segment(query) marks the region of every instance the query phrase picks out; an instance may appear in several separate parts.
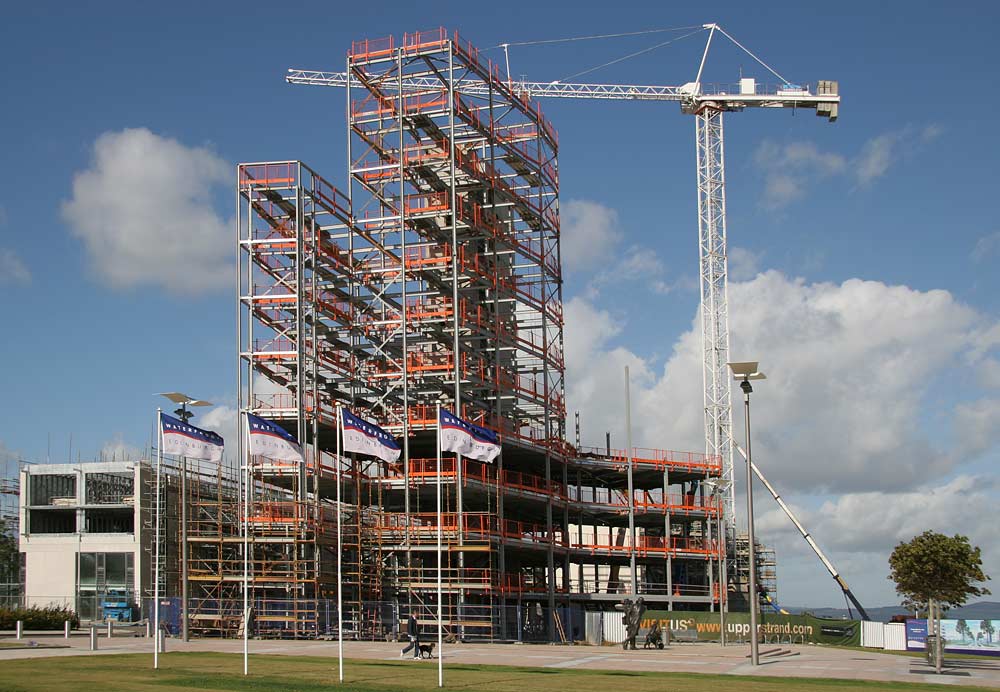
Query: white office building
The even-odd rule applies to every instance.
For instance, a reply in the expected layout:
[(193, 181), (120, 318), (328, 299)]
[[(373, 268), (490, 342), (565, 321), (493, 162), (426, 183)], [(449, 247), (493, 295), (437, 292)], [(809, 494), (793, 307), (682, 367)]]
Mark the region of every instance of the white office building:
[(102, 602), (108, 593), (125, 594), (138, 613), (150, 584), (151, 562), (147, 548), (152, 538), (149, 504), (150, 494), (141, 491), (148, 486), (151, 470), (147, 462), (130, 461), (69, 464), (44, 464), (25, 466), (20, 472), (20, 549), (24, 556), (24, 599), (27, 606), (59, 605), (73, 608), (83, 620), (103, 619)]

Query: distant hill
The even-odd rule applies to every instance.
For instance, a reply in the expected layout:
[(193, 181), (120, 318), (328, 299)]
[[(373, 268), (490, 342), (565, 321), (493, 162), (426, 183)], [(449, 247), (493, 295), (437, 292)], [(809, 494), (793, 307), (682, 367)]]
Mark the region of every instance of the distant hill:
[[(985, 601), (971, 604), (948, 611), (945, 617), (955, 619), (959, 618), (980, 620), (987, 619), (1000, 620), (1000, 602)], [(819, 617), (843, 619), (849, 617), (847, 608), (823, 608), (791, 607), (785, 606), (786, 610), (793, 613), (809, 612)], [(888, 621), (893, 615), (912, 615), (912, 613), (899, 606), (884, 606), (865, 609), (871, 619), (875, 621)], [(857, 617), (856, 611), (853, 617)]]

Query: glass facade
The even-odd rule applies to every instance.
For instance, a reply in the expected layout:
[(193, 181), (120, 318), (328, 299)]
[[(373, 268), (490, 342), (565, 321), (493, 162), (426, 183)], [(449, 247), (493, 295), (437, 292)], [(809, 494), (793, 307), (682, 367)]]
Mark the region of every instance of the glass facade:
[(135, 603), (134, 582), (134, 554), (129, 551), (119, 553), (80, 553), (77, 590), (77, 612), (80, 618), (86, 620), (104, 620), (103, 603), (110, 592), (116, 601), (126, 600), (130, 603)]

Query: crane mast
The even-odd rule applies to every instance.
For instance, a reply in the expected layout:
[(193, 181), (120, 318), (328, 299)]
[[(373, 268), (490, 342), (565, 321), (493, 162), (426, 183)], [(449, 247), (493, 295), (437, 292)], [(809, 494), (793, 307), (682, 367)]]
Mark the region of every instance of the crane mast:
[[(695, 115), (701, 318), (703, 351), (705, 453), (721, 458), (724, 478), (729, 481), (725, 490), (726, 516), (729, 529), (735, 529), (734, 454), (735, 446), (732, 439), (731, 381), (727, 366), (730, 346), (728, 299), (728, 276), (723, 113), (741, 111), (748, 108), (781, 108), (814, 110), (816, 114), (833, 122), (837, 120), (840, 101), (837, 81), (819, 81), (814, 92), (804, 86), (790, 84), (716, 24), (705, 24), (710, 33), (695, 81), (676, 86), (515, 81), (508, 80), (505, 84), (512, 92), (526, 97), (604, 100), (670, 101), (679, 103), (682, 113)], [(780, 85), (770, 87), (745, 78), (735, 85), (710, 85), (702, 83), (701, 77), (711, 40), (717, 29), (780, 80)], [(289, 69), (285, 78), (289, 84), (349, 88), (352, 79), (349, 73), (295, 69)], [(844, 591), (860, 610), (864, 612), (846, 584), (758, 470), (754, 469)], [(440, 89), (440, 80), (432, 77), (410, 77), (383, 87), (411, 92)], [(472, 96), (489, 97), (489, 88), (480, 81), (456, 79), (455, 91)]]
[[(701, 319), (703, 346), (705, 452), (722, 460), (724, 477), (731, 482), (725, 492), (727, 525), (735, 527), (734, 458), (731, 442), (731, 386), (727, 364), (729, 360), (728, 291), (723, 114), (751, 108), (776, 108), (809, 109), (833, 122), (837, 119), (840, 100), (836, 82), (820, 81), (814, 94), (806, 87), (786, 83), (776, 87), (759, 86), (753, 79), (741, 79), (738, 85), (706, 85), (698, 81), (675, 86), (512, 81), (506, 84), (514, 92), (532, 98), (665, 101), (678, 102), (683, 113), (695, 115), (698, 205)], [(348, 88), (351, 79), (348, 73), (289, 69), (285, 79), (290, 84)], [(440, 81), (432, 77), (409, 77), (397, 85), (385, 84), (388, 90), (395, 88), (416, 92), (440, 88)], [(488, 88), (479, 81), (458, 79), (455, 90), (471, 96), (488, 96)], [(717, 25), (705, 25), (714, 35)]]

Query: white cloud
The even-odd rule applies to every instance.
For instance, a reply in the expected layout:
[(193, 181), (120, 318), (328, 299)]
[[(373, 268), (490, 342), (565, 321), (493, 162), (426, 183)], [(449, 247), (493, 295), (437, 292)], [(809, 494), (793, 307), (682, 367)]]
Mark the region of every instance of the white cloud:
[(32, 276), (30, 271), (14, 251), (6, 248), (0, 248), (0, 284), (25, 284), (30, 283)]
[(667, 281), (668, 274), (667, 269), (657, 253), (643, 246), (634, 245), (623, 251), (617, 249), (612, 256), (605, 256), (607, 268), (592, 275), (586, 286), (586, 294), (592, 298), (596, 297), (605, 287), (612, 284), (619, 285), (626, 283), (638, 283), (657, 295), (666, 295), (679, 286), (685, 286), (683, 277), (672, 282)]
[(639, 244), (621, 249), (624, 234), (616, 211), (599, 203), (586, 200), (571, 200), (562, 205), (561, 255), (566, 274), (590, 270), (585, 291), (592, 299), (611, 283), (636, 282), (643, 284), (646, 289), (658, 295), (665, 295), (679, 286), (687, 286), (683, 278), (667, 281), (667, 268), (656, 252)]
[[(923, 432), (921, 422), (930, 375), (952, 368), (969, 367), (967, 356), (982, 317), (944, 291), (923, 291), (855, 279), (839, 284), (808, 284), (770, 270), (747, 282), (730, 284), (731, 357), (735, 360), (758, 358), (770, 378), (754, 389), (754, 451), (759, 463), (787, 489), (807, 492), (906, 489), (923, 479), (943, 476), (960, 461), (955, 454), (937, 449)], [(608, 428), (623, 440), (621, 408), (609, 403), (624, 363), (633, 364), (633, 433), (638, 445), (696, 450), (704, 449), (700, 322), (696, 314), (691, 330), (680, 337), (659, 373), (653, 374), (653, 364), (609, 342), (622, 328), (609, 313), (593, 308), (582, 298), (566, 304), (568, 410), (582, 410), (586, 440), (593, 440)], [(581, 345), (573, 345), (579, 331), (585, 331)], [(736, 435), (742, 435), (741, 419), (736, 415)]]
[(979, 384), (983, 386), (995, 389), (1000, 389), (1000, 360), (993, 358), (983, 358), (977, 365), (979, 376)]
[[(794, 511), (862, 600), (870, 605), (884, 605), (900, 602), (888, 577), (888, 556), (896, 545), (929, 529), (949, 535), (959, 534), (968, 536), (973, 544), (984, 548), (984, 570), (995, 577), (1000, 571), (1000, 554), (989, 549), (995, 542), (995, 516), (985, 508), (996, 507), (997, 485), (995, 478), (960, 475), (947, 482), (922, 484), (911, 491), (898, 493), (872, 492), (848, 493), (814, 508), (792, 507)], [(755, 525), (764, 542), (773, 544), (778, 550), (779, 592), (784, 591), (783, 602), (790, 604), (815, 603), (818, 597), (816, 589), (825, 570), (784, 514), (767, 499), (759, 502)], [(837, 590), (831, 580), (827, 593), (830, 605), (836, 602)]]
[[(195, 425), (215, 432), (222, 436), (225, 442), (227, 456), (234, 458), (237, 452), (239, 433), (239, 414), (237, 409), (230, 398), (230, 403), (215, 406), (199, 414), (198, 418), (192, 421)], [(254, 378), (254, 391), (255, 397), (266, 400), (272, 395), (286, 395), (290, 394), (288, 389), (272, 382), (261, 374), (257, 374)]]
[(91, 167), (74, 175), (72, 198), (62, 203), (62, 214), (73, 234), (83, 241), (95, 273), (112, 287), (160, 286), (174, 293), (191, 294), (231, 285), (235, 248), (232, 227), (213, 208), (211, 199), (214, 189), (232, 182), (233, 168), (205, 147), (191, 147), (141, 128), (105, 133), (95, 141)]
[(198, 418), (195, 424), (202, 428), (214, 431), (224, 438), (227, 456), (236, 456), (239, 438), (238, 430), (239, 420), (238, 412), (233, 406), (221, 405), (212, 408)]
[(942, 129), (934, 124), (920, 129), (908, 125), (901, 129), (884, 133), (867, 141), (852, 164), (853, 172), (859, 184), (866, 185), (885, 174), (891, 166), (909, 151), (938, 137)]
[(847, 163), (844, 157), (837, 153), (820, 151), (816, 145), (810, 142), (793, 142), (781, 144), (766, 139), (759, 146), (754, 156), (755, 164), (765, 172), (764, 193), (761, 204), (764, 208), (773, 210), (783, 208), (803, 195), (807, 184), (840, 173), (845, 170)]
[(764, 175), (764, 187), (760, 205), (765, 209), (773, 211), (782, 209), (804, 196), (808, 188), (820, 181), (837, 176), (848, 176), (864, 187), (884, 175), (901, 159), (916, 149), (938, 137), (943, 132), (939, 126), (932, 124), (921, 128), (910, 125), (878, 135), (866, 141), (856, 156), (849, 157), (833, 152), (823, 152), (812, 142), (790, 142), (782, 144), (769, 140), (762, 141), (754, 155), (754, 162)]
[[(807, 526), (821, 527), (825, 545), (834, 550), (872, 553), (886, 556), (896, 544), (929, 529), (944, 533), (956, 533), (978, 537), (985, 543), (992, 544), (992, 518), (981, 509), (994, 503), (990, 496), (998, 484), (994, 478), (960, 475), (945, 483), (921, 485), (911, 491), (894, 493), (880, 492), (849, 493), (825, 502), (817, 509), (792, 508)], [(758, 517), (755, 525), (773, 536), (786, 535), (800, 537), (798, 533), (779, 508), (774, 508)]]
[(954, 418), (956, 454), (963, 458), (976, 458), (997, 444), (997, 432), (1000, 428), (1000, 399), (981, 399), (976, 401), (963, 403), (956, 406)]
[(102, 446), (98, 458), (102, 461), (136, 461), (147, 457), (139, 448), (124, 441), (122, 433), (116, 433), (113, 439), (105, 442)]
[(990, 258), (1000, 249), (1000, 231), (994, 231), (979, 238), (971, 254), (974, 261), (980, 262)]
[(620, 321), (607, 311), (596, 308), (583, 297), (576, 297), (564, 304), (565, 325), (567, 401), (570, 420), (576, 410), (581, 411), (583, 429), (587, 431), (583, 440), (583, 444), (597, 444), (604, 431), (613, 431), (615, 435), (614, 445), (624, 446), (621, 423), (625, 401), (624, 368), (629, 365), (633, 392), (650, 387), (654, 375), (643, 360), (624, 348), (611, 345), (611, 340), (621, 332)]
[(585, 200), (568, 200), (562, 204), (560, 209), (561, 223), (560, 247), (563, 266), (568, 273), (588, 269), (606, 259), (610, 251), (619, 243), (623, 236), (616, 211), (599, 203)]
[(727, 254), (728, 264), (728, 272), (729, 280), (734, 282), (747, 280), (752, 278), (760, 272), (760, 264), (764, 254), (763, 251), (759, 252), (754, 252), (746, 248), (729, 246)]

